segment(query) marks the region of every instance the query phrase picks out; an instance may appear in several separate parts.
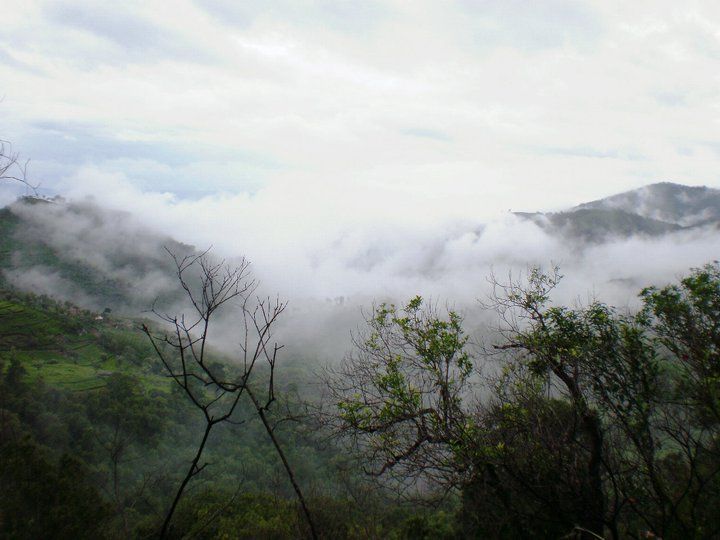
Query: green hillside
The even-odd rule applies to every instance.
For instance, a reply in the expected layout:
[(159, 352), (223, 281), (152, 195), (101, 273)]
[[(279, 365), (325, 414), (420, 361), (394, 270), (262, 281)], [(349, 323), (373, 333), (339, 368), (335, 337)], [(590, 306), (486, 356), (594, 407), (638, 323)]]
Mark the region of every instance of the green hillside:
[(47, 297), (42, 297), (11, 291), (0, 291), (0, 350), (9, 353), (20, 360), (31, 382), (41, 379), (53, 387), (72, 390), (82, 390), (100, 387), (111, 374), (120, 373), (138, 377), (147, 388), (167, 392), (169, 388), (167, 381), (160, 373), (160, 366), (154, 358), (152, 349), (138, 330), (137, 323), (127, 320), (113, 318), (84, 310), (70, 304), (60, 304)]
[[(532, 268), (526, 281), (497, 286), (497, 303), (483, 313), (500, 320), (493, 349), (474, 349), (460, 314), (425, 306), (418, 295), (405, 306), (380, 303), (353, 337), (352, 353), (325, 371), (309, 353), (271, 349), (273, 340), (253, 345), (260, 359), (252, 378), (239, 358), (204, 345), (197, 362), (198, 326), (182, 327), (174, 318), (147, 320), (133, 315), (157, 297), (164, 307), (178, 299), (177, 269), (161, 247), (190, 254), (193, 249), (126, 223), (127, 216), (87, 206), (24, 199), (0, 213), (0, 538), (155, 538), (168, 522), (166, 538), (237, 538), (420, 539), (582, 537), (582, 530), (597, 530), (609, 538), (658, 537), (715, 538), (720, 531), (716, 511), (720, 490), (720, 356), (720, 267), (717, 262), (693, 270), (677, 283), (639, 290), (642, 310), (627, 314), (599, 302), (572, 308), (553, 304), (550, 295), (561, 276)], [(550, 214), (522, 214), (557, 234), (586, 244), (637, 235), (662, 236), (685, 227), (609, 206)], [(223, 316), (218, 297), (243, 305), (242, 293), (233, 294), (233, 271), (204, 258), (185, 283), (214, 321)], [(261, 336), (263, 321), (273, 320), (272, 306), (265, 303), (252, 321)], [(300, 485), (318, 535), (312, 534), (296, 493)], [(228, 397), (239, 396), (225, 422), (214, 424)], [(187, 364), (192, 365), (173, 381), (166, 366)], [(184, 490), (171, 519), (165, 520), (180, 485)], [(503, 368), (494, 374), (483, 370), (491, 361)]]
[[(140, 321), (90, 311), (46, 297), (5, 289), (0, 292), (0, 512), (0, 536), (14, 538), (108, 538), (153, 537), (202, 434), (202, 417), (167, 376), (146, 336), (140, 331)], [(219, 426), (213, 433), (204, 458), (208, 465), (183, 500), (172, 537), (233, 538), (292, 538), (305, 535), (293, 493), (261, 424), (248, 402), (242, 402), (237, 413), (238, 423)], [(416, 522), (413, 509), (383, 499), (383, 495), (367, 493), (362, 506), (348, 498), (342, 486), (361, 485), (358, 472), (343, 472), (345, 459), (313, 434), (310, 424), (286, 421), (275, 431), (294, 467), (298, 480), (306, 487), (318, 520), (331, 537), (363, 538), (352, 530), (375, 530), (377, 535), (395, 537)], [(305, 414), (293, 389), (308, 384), (314, 373), (301, 360), (289, 358), (278, 371), (277, 386), (281, 403), (267, 414)], [(209, 524), (207, 517), (218, 513), (224, 518)], [(212, 362), (225, 363), (229, 360), (216, 353)]]
[(142, 227), (131, 227), (126, 224), (127, 216), (89, 204), (74, 204), (61, 201), (48, 201), (26, 197), (0, 210), (0, 282), (40, 294), (44, 293), (98, 310), (109, 308), (131, 314), (137, 314), (147, 309), (155, 298), (167, 302), (177, 297), (177, 293), (170, 285), (174, 267), (166, 249), (181, 256), (195, 252), (193, 248), (157, 234)]

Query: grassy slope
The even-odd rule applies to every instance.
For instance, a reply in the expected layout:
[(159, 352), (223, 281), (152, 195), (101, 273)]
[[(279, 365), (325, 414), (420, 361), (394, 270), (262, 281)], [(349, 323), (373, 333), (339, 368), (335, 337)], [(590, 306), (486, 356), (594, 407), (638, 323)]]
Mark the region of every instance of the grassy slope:
[(18, 357), (26, 369), (31, 380), (42, 378), (46, 383), (63, 389), (82, 390), (103, 386), (105, 377), (115, 372), (137, 376), (148, 389), (168, 391), (169, 381), (160, 373), (149, 344), (132, 321), (105, 317), (101, 320), (96, 320), (97, 314), (68, 305), (59, 304), (47, 298), (5, 292), (0, 300), (0, 352), (5, 351)]

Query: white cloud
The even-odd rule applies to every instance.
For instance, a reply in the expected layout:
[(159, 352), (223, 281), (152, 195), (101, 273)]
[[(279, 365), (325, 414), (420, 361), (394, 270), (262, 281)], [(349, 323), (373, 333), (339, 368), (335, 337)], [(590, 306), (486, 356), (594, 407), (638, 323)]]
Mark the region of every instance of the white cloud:
[[(480, 280), (491, 261), (519, 262), (517, 252), (531, 262), (556, 256), (572, 261), (573, 253), (533, 228), (497, 217), (509, 210), (552, 210), (661, 180), (720, 187), (720, 4), (714, 2), (500, 1), (338, 3), (326, 1), (231, 3), (141, 1), (116, 4), (6, 0), (0, 42), (0, 119), (5, 137), (34, 159), (45, 188), (80, 197), (91, 194), (105, 204), (132, 211), (167, 232), (198, 245), (214, 244), (227, 253), (245, 252), (279, 288), (321, 295), (433, 292), (459, 295), (471, 278)], [(665, 245), (627, 243), (595, 254), (619, 274), (632, 250), (647, 249), (647, 260), (668, 256)], [(702, 248), (681, 246), (683, 265), (701, 263)], [(478, 238), (470, 232), (489, 219), (492, 225)], [(712, 239), (703, 245), (708, 257), (718, 246)], [(593, 276), (589, 263), (581, 276)], [(410, 272), (414, 264), (427, 271)]]
[[(234, 186), (201, 170), (223, 168), (221, 161), (202, 155), (209, 146), (264, 156), (296, 174), (295, 181), (323, 185), (348, 182), (349, 177), (381, 178), (382, 184), (406, 187), (455, 184), (463, 196), (476, 198), (477, 211), (486, 212), (508, 206), (560, 206), (661, 179), (720, 186), (719, 154), (706, 144), (717, 143), (720, 100), (716, 63), (720, 48), (720, 10), (714, 2), (677, 3), (549, 2), (540, 10), (535, 2), (379, 3), (356, 6), (325, 2), (249, 4), (239, 12), (230, 6), (210, 8), (201, 2), (148, 2), (108, 6), (99, 2), (38, 3), (10, 1), (0, 44), (12, 61), (0, 61), (4, 99), (0, 111), (9, 132), (2, 135), (21, 143), (39, 120), (72, 128), (78, 121), (102, 130), (118, 159), (133, 159), (140, 150), (125, 143), (200, 148), (193, 157), (204, 192), (221, 189), (247, 190), (247, 181)], [(79, 144), (69, 147), (67, 168), (100, 163)], [(286, 171), (268, 175), (248, 167), (258, 182), (286, 181)], [(510, 186), (486, 201), (484, 193), (502, 183)], [(32, 147), (34, 159), (43, 160), (43, 148)], [(456, 209), (449, 203), (443, 211), (451, 216)], [(566, 156), (551, 153), (553, 149), (567, 149)]]
[[(491, 292), (487, 278), (493, 271), (502, 281), (510, 271), (516, 276), (530, 265), (560, 265), (564, 278), (555, 298), (560, 302), (587, 301), (591, 295), (621, 308), (638, 306), (636, 296), (642, 287), (652, 284), (662, 285), (716, 257), (720, 250), (720, 237), (716, 228), (686, 230), (658, 238), (633, 237), (584, 246), (548, 233), (530, 221), (505, 212), (488, 221), (448, 219), (442, 212), (423, 220), (410, 221), (400, 212), (392, 216), (390, 207), (374, 206), (357, 191), (344, 193), (367, 210), (363, 213), (346, 213), (337, 208), (317, 204), (306, 190), (273, 184), (253, 194), (218, 194), (196, 199), (181, 199), (170, 193), (145, 193), (120, 173), (111, 174), (88, 166), (64, 181), (60, 188), (78, 200), (90, 194), (106, 207), (125, 212), (117, 214), (107, 210), (85, 216), (80, 213), (63, 216), (62, 206), (49, 213), (38, 204), (29, 211), (46, 230), (41, 236), (64, 253), (78, 257), (111, 275), (137, 285), (140, 301), (149, 304), (159, 290), (168, 290), (168, 278), (150, 270), (143, 276), (129, 275), (126, 268), (115, 269), (110, 263), (117, 252), (137, 251), (157, 261), (164, 256), (156, 236), (145, 236), (144, 228), (202, 248), (212, 245), (216, 255), (230, 260), (246, 254), (262, 284), (262, 294), (278, 294), (291, 303), (279, 339), (292, 345), (292, 351), (337, 358), (348, 346), (349, 333), (360, 321), (361, 309), (367, 309), (373, 300), (403, 301), (417, 294), (436, 301), (449, 303), (472, 317), (468, 326), (474, 330), (484, 316), (476, 302)], [(83, 302), (75, 290), (50, 272), (39, 269), (29, 274), (9, 276), (18, 284)], [(229, 327), (227, 339), (234, 335)]]

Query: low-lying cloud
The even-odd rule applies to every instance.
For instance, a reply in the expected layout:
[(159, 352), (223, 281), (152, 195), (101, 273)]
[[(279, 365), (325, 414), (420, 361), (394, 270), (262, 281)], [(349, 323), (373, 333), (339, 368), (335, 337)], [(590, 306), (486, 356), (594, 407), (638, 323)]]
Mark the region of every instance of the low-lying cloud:
[[(168, 194), (141, 192), (123, 177), (86, 169), (67, 189), (78, 200), (86, 201), (72, 205), (37, 205), (21, 210), (29, 225), (21, 235), (38, 235), (68, 257), (79, 259), (113, 279), (133, 283), (133, 294), (148, 303), (172, 289), (173, 279), (167, 272), (167, 256), (161, 248), (170, 238), (202, 248), (213, 246), (214, 255), (232, 260), (244, 255), (253, 262), (253, 270), (262, 283), (261, 294), (278, 294), (290, 303), (282, 324), (281, 338), (297, 353), (336, 357), (349, 347), (349, 334), (361, 321), (361, 309), (368, 309), (373, 301), (403, 301), (417, 294), (454, 306), (467, 314), (473, 326), (483, 318), (478, 303), (492, 291), (487, 277), (493, 272), (499, 279), (520, 275), (531, 265), (559, 265), (564, 278), (556, 294), (556, 301), (569, 303), (597, 298), (624, 309), (636, 307), (638, 290), (647, 285), (668, 283), (691, 268), (719, 257), (720, 235), (714, 226), (684, 230), (659, 237), (632, 236), (594, 244), (571, 241), (509, 212), (490, 219), (451, 218), (429, 215), (426, 224), (404, 215), (401, 207), (390, 213), (380, 205), (371, 208), (366, 200), (339, 208), (328, 206), (337, 194), (328, 193), (327, 204), (317, 193), (293, 198), (298, 192), (275, 189), (261, 190), (254, 195), (220, 195), (194, 200), (178, 200)], [(56, 294), (83, 304), (92, 301), (76, 294), (52, 270), (39, 267), (32, 272), (9, 277), (19, 286)], [(225, 342), (234, 340), (231, 321), (223, 333)], [(119, 264), (136, 256), (136, 265)]]

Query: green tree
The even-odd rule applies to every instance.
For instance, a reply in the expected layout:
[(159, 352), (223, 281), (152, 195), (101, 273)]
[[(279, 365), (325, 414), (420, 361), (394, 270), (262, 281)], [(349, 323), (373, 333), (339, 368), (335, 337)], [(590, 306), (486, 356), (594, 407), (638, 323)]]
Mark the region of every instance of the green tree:
[(367, 330), (354, 338), (355, 348), (339, 370), (330, 373), (327, 382), (336, 408), (325, 420), (369, 460), (365, 471), (374, 476), (389, 474), (402, 483), (409, 483), (421, 477), (425, 480), (434, 480), (443, 484), (454, 483), (461, 468), (455, 462), (472, 427), (464, 401), (469, 389), (473, 363), (467, 348), (468, 337), (464, 332), (460, 315), (450, 309), (443, 316), (417, 296), (401, 308), (386, 304), (378, 305), (366, 320)]
[(91, 539), (107, 537), (105, 527), (110, 514), (108, 506), (103, 502), (97, 490), (93, 487), (87, 470), (79, 461), (64, 455), (56, 465), (44, 450), (29, 440), (0, 445), (0, 536), (5, 538), (34, 539), (40, 538), (77, 539), (84, 538)]
[(124, 532), (129, 535), (130, 526), (127, 515), (127, 508), (133, 505), (134, 493), (133, 485), (126, 485), (122, 476), (124, 462), (131, 457), (141, 457), (142, 452), (156, 443), (166, 422), (164, 411), (158, 406), (158, 402), (147, 395), (140, 381), (137, 377), (116, 373), (108, 377), (104, 387), (91, 395), (87, 401), (88, 418), (91, 422), (93, 436), (104, 451), (110, 466), (110, 477), (108, 493), (114, 504), (116, 513), (120, 518)]
[(561, 278), (556, 269), (548, 274), (533, 268), (525, 282), (497, 283), (491, 306), (502, 320), (496, 345), (486, 352), (498, 357), (503, 368), (481, 400), (473, 393), (470, 372), (480, 359), (470, 357), (460, 318), (452, 312), (443, 317), (425, 308), (419, 298), (400, 309), (385, 304), (375, 309), (352, 354), (330, 381), (335, 407), (335, 428), (375, 466), (368, 472), (434, 480), (446, 490), (459, 489), (463, 503), (461, 519), (465, 534), (504, 538), (557, 537), (571, 533), (583, 538), (641, 536), (704, 538), (720, 533), (716, 507), (720, 500), (718, 426), (718, 347), (720, 343), (720, 268), (715, 264), (694, 270), (678, 284), (642, 291), (643, 309), (637, 314), (624, 314), (598, 301), (572, 308), (552, 304), (552, 292)]

